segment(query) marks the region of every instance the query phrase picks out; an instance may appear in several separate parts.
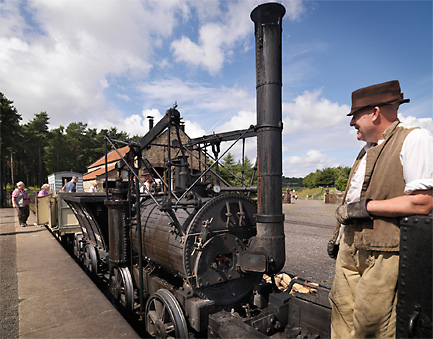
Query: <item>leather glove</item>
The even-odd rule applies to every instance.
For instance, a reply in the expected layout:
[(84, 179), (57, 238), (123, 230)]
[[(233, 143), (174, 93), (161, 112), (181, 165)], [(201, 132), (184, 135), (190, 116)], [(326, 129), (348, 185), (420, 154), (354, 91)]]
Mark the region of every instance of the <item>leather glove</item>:
[(328, 243), (327, 248), (327, 252), (329, 256), (333, 259), (336, 259), (339, 249), (339, 244), (336, 244), (334, 240), (332, 238)]
[(354, 203), (344, 204), (339, 206), (336, 211), (336, 218), (339, 223), (346, 225), (353, 223), (353, 219), (365, 219), (369, 218), (372, 219), (371, 215), (368, 212), (366, 206), (369, 200), (363, 200)]

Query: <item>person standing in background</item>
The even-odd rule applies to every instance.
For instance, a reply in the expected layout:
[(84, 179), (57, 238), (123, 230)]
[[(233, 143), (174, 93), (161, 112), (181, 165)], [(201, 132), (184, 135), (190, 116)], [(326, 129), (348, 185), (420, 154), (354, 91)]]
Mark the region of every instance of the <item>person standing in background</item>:
[(27, 190), (25, 190), (25, 184), (20, 180), (17, 184), (17, 189), (14, 190), (12, 194), (12, 202), (13, 208), (17, 208), (17, 214), (19, 222), (21, 227), (27, 227), (27, 220), (29, 216), (29, 200)]
[(68, 182), (65, 185), (62, 189), (61, 192), (71, 193), (75, 193), (76, 191), (76, 184), (78, 181), (78, 177), (76, 176), (72, 176), (72, 179)]
[(98, 192), (97, 188), (98, 186), (98, 181), (94, 180), (96, 181), (93, 181), (89, 189), (89, 192), (94, 193)]
[(48, 192), (50, 187), (49, 186), (48, 184), (43, 184), (41, 187), (41, 189), (37, 196), (40, 197), (41, 197), (45, 196), (49, 194)]

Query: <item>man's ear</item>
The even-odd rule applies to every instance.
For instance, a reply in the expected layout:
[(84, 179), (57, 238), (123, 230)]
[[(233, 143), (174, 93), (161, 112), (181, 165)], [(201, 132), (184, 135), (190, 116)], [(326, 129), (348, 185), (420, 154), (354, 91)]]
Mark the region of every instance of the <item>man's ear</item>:
[(375, 106), (372, 113), (372, 122), (380, 122), (381, 111), (379, 106)]

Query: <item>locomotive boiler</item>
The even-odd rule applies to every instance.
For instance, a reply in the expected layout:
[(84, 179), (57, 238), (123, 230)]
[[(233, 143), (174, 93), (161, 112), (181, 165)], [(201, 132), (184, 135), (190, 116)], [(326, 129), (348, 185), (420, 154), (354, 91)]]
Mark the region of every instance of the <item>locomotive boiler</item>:
[[(68, 203), (79, 221), (82, 232), (74, 237), (74, 253), (89, 271), (107, 279), (112, 300), (127, 314), (136, 314), (150, 336), (160, 338), (183, 338), (192, 337), (231, 338), (292, 337), (330, 337), (330, 307), (327, 299), (328, 289), (315, 285), (315, 293), (302, 296), (289, 294), (294, 283), (305, 283), (293, 278), (284, 293), (276, 286), (275, 275), (283, 268), (285, 260), (284, 216), (282, 212), (282, 53), (281, 44), (282, 24), (285, 8), (276, 2), (257, 6), (250, 15), (255, 27), (257, 111), (257, 124), (247, 129), (209, 135), (194, 139), (188, 138), (184, 132), (181, 116), (176, 105), (168, 110), (162, 119), (138, 142), (106, 139), (105, 172), (105, 193), (65, 195), (63, 199)], [(245, 139), (257, 137), (257, 185), (253, 186), (254, 178), (239, 177), (224, 168), (220, 161), (236, 143), (245, 144)], [(108, 171), (108, 145), (116, 152), (121, 159), (116, 165), (114, 178)], [(232, 175), (238, 183), (235, 187), (220, 174), (224, 171)], [(129, 146), (129, 152), (123, 157), (116, 147), (117, 143)], [(143, 179), (143, 174), (151, 174), (153, 178), (149, 186)]]

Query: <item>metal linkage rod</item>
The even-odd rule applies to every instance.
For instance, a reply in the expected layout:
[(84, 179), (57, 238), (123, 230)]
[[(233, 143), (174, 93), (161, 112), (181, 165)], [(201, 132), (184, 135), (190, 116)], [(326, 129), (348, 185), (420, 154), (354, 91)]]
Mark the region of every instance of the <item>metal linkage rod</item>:
[[(243, 134), (237, 137), (237, 138), (229, 147), (217, 160), (215, 163), (218, 163), (239, 140), (242, 139), (243, 135), (247, 134), (252, 127), (253, 129), (253, 126), (250, 126), (250, 129), (245, 130)], [(188, 189), (184, 192), (180, 198), (180, 201), (192, 188), (206, 173), (210, 171), (210, 168), (214, 165), (212, 165), (201, 174)]]
[[(169, 213), (168, 212), (155, 198), (150, 192), (145, 185), (127, 162), (114, 145), (108, 137), (106, 137), (107, 139), (110, 143), (112, 147), (117, 153), (134, 176), (144, 187), (147, 192), (156, 205), (165, 213), (172, 223), (175, 228), (183, 235), (185, 234), (181, 228), (179, 221)], [(139, 208), (139, 206), (136, 207)]]

